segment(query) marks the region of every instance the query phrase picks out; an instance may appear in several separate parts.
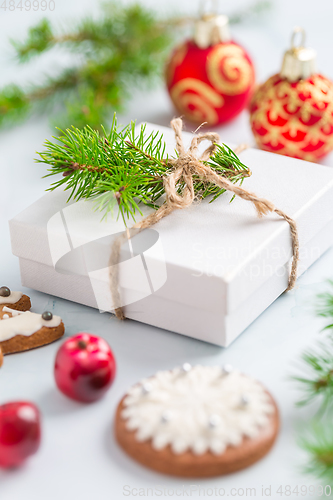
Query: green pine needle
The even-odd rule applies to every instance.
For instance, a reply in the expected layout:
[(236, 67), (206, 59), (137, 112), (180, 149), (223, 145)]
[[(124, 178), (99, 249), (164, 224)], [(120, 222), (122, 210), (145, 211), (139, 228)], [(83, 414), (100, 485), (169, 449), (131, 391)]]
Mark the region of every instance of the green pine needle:
[[(101, 123), (106, 123), (112, 116), (113, 111), (121, 111), (135, 88), (149, 88), (156, 82), (160, 81), (165, 63), (172, 46), (178, 41), (182, 26), (194, 22), (193, 18), (172, 16), (161, 19), (157, 12), (136, 3), (123, 6), (118, 2), (112, 0), (103, 4), (100, 15), (79, 20), (75, 20), (71, 29), (66, 31), (54, 29), (49, 20), (45, 19), (29, 29), (26, 39), (22, 41), (12, 40), (18, 61), (23, 64), (45, 53), (55, 47), (74, 56), (73, 65), (52, 76), (37, 75), (34, 83), (30, 84), (10, 85), (0, 89), (0, 127), (22, 121), (33, 113), (47, 113), (51, 118), (52, 125), (65, 129), (72, 125), (82, 129), (87, 123), (94, 129), (100, 129)], [(253, 5), (231, 17), (231, 22), (241, 22), (269, 7), (270, 2), (258, 0)]]
[[(328, 283), (332, 291), (328, 291), (319, 295), (318, 297), (319, 301), (317, 309), (317, 312), (319, 316), (333, 320), (333, 280), (329, 280)], [(325, 329), (329, 329), (333, 328), (333, 324), (330, 324), (325, 327)]]
[(332, 408), (333, 410), (333, 358), (332, 354), (333, 350), (333, 340), (329, 337), (326, 343), (320, 343), (317, 348), (306, 352), (302, 355), (304, 375), (297, 376), (293, 377), (300, 385), (304, 393), (303, 398), (296, 404), (303, 406), (314, 401), (319, 401), (322, 412)]
[(162, 73), (165, 59), (173, 42), (173, 30), (178, 21), (171, 18), (164, 21), (153, 11), (138, 4), (123, 6), (113, 0), (102, 7), (101, 15), (97, 18), (88, 17), (78, 21), (70, 32), (55, 32), (49, 21), (45, 18), (35, 26), (29, 29), (27, 39), (21, 42), (12, 41), (19, 62), (25, 62), (48, 51), (57, 45), (64, 51), (71, 52), (76, 56), (72, 67), (60, 71), (57, 75), (36, 78), (36, 84), (18, 86), (10, 85), (0, 90), (0, 126), (21, 121), (34, 112), (48, 112), (53, 118), (53, 122), (66, 128), (73, 124), (79, 128), (89, 123), (93, 129), (100, 129), (100, 124), (110, 117), (115, 109), (120, 111), (131, 94), (132, 88), (152, 85)]
[(308, 427), (307, 431), (303, 434), (299, 440), (300, 446), (305, 450), (309, 457), (307, 465), (304, 468), (304, 472), (313, 476), (323, 481), (323, 484), (333, 485), (333, 422), (331, 418), (323, 420), (314, 419)]
[[(315, 349), (303, 353), (302, 358), (304, 375), (292, 377), (299, 382), (304, 392), (304, 396), (298, 403), (298, 405), (305, 405), (316, 400), (320, 401), (320, 411), (324, 412), (329, 408), (333, 413), (333, 336), (328, 334), (324, 342), (320, 342)], [(333, 318), (333, 280), (328, 280), (330, 289), (324, 293), (319, 294), (316, 307), (317, 315), (329, 319), (330, 323), (323, 330), (331, 330), (333, 326), (331, 322)]]
[[(297, 405), (305, 405), (314, 402), (318, 404), (316, 416), (313, 422), (309, 424), (305, 434), (304, 431), (299, 441), (300, 446), (308, 453), (309, 457), (305, 472), (314, 476), (330, 485), (333, 485), (333, 337), (330, 332), (324, 340), (318, 344), (316, 348), (306, 352), (302, 355), (304, 375), (293, 377), (300, 385), (304, 395)], [(333, 279), (328, 282), (331, 289), (323, 293), (318, 296), (317, 313), (320, 316), (329, 319), (330, 323), (325, 329), (331, 330), (333, 327), (332, 323), (333, 313)]]
[(25, 42), (19, 42), (11, 39), (12, 46), (16, 49), (16, 54), (20, 62), (27, 62), (30, 58), (39, 54), (50, 48), (50, 47), (54, 42), (54, 38), (51, 26), (47, 19), (42, 19), (36, 26), (32, 27), (28, 30), (28, 36)]
[[(116, 200), (121, 216), (126, 220), (130, 218), (134, 220), (137, 213), (141, 214), (140, 203), (157, 209), (165, 192), (163, 178), (172, 171), (173, 167), (166, 154), (166, 147), (162, 134), (158, 132), (147, 133), (144, 124), (137, 135), (134, 122), (123, 128), (118, 128), (116, 114), (109, 133), (103, 127), (101, 133), (87, 126), (82, 129), (74, 127), (61, 132), (60, 137), (54, 141), (46, 141), (44, 150), (36, 161), (50, 166), (47, 176), (62, 175), (50, 186), (49, 191), (62, 186), (70, 192), (69, 199), (81, 200), (97, 197), (96, 207), (106, 215), (114, 210)], [(206, 163), (219, 174), (236, 184), (252, 174), (230, 148), (224, 144), (217, 146), (217, 150)], [(212, 202), (225, 191), (216, 185), (206, 182), (195, 175), (194, 180), (195, 196), (200, 200), (212, 195)], [(183, 185), (180, 181), (177, 186), (178, 192), (182, 191)]]

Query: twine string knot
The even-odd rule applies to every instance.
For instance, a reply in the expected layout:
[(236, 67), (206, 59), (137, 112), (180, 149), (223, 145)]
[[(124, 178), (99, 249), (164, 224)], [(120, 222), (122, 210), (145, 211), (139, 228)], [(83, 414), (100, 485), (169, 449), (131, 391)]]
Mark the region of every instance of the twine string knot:
[[(202, 181), (216, 185), (253, 204), (259, 217), (274, 212), (288, 223), (290, 227), (292, 246), (292, 262), (287, 291), (291, 290), (295, 285), (297, 277), (297, 270), (299, 259), (299, 242), (297, 226), (296, 222), (284, 212), (276, 208), (273, 203), (268, 200), (261, 198), (240, 186), (233, 184), (230, 180), (214, 171), (210, 166), (205, 164), (214, 153), (220, 140), (219, 134), (212, 132), (194, 135), (188, 150), (185, 150), (182, 134), (183, 123), (181, 118), (172, 120), (171, 125), (175, 133), (177, 158), (168, 160), (174, 169), (163, 179), (166, 198), (161, 207), (133, 226), (136, 233), (152, 226), (176, 209), (183, 209), (191, 206), (195, 199), (194, 184), (194, 176), (199, 177)], [(115, 240), (113, 244), (109, 264), (110, 287), (116, 316), (120, 319), (125, 318), (122, 308), (119, 287), (119, 272), (118, 267), (121, 245), (129, 236), (128, 232)], [(199, 145), (206, 140), (211, 143), (199, 158), (198, 153)], [(246, 147), (242, 145), (238, 148), (238, 152), (243, 151)]]

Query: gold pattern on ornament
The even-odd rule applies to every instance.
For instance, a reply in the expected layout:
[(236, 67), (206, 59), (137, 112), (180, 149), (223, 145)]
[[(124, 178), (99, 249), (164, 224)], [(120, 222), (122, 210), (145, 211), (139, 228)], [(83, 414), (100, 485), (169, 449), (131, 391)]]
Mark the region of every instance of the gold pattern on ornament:
[(277, 130), (272, 130), (270, 134), (270, 141), (272, 145), (276, 146), (281, 142), (280, 139), (280, 132)]
[(324, 133), (329, 134), (331, 130), (331, 124), (329, 123), (325, 123), (323, 127), (322, 128), (324, 132)]
[(290, 124), (289, 133), (290, 137), (296, 138), (297, 137), (298, 129), (297, 125), (293, 123)]
[[(201, 96), (194, 94), (186, 94), (178, 105), (185, 116), (191, 120), (202, 123), (202, 122), (206, 122), (211, 125), (217, 124), (218, 120), (218, 115), (214, 108), (210, 107), (207, 103)], [(191, 110), (190, 106), (195, 107)]]
[(271, 108), (268, 113), (269, 117), (271, 121), (275, 121), (277, 120), (280, 113), (280, 106), (276, 106), (275, 108)]
[[(187, 78), (182, 80), (181, 80), (172, 87), (171, 92), (171, 97), (176, 106), (186, 117), (196, 121), (206, 121), (212, 125), (216, 124), (218, 121), (218, 114), (214, 108), (221, 108), (224, 104), (224, 98), (208, 85), (202, 81), (191, 78)], [(194, 107), (194, 109), (190, 109), (190, 105)]]
[[(311, 161), (316, 160), (317, 155), (322, 155), (333, 149), (333, 134), (327, 136), (331, 129), (333, 110), (333, 85), (316, 75), (312, 77), (314, 85), (305, 80), (298, 83), (297, 89), (293, 87), (285, 80), (280, 80), (280, 75), (274, 75), (263, 85), (256, 92), (252, 100), (252, 105), (258, 105), (258, 109), (252, 113), (251, 120), (252, 125), (264, 127), (268, 132), (262, 137), (254, 132), (258, 143), (262, 146), (262, 141), (270, 142), (273, 147), (282, 144), (282, 148), (278, 152), (282, 154), (292, 154), (297, 155), (301, 154), (304, 159)], [(288, 134), (292, 137), (296, 137), (298, 131), (304, 134), (304, 139), (296, 143), (285, 138), (283, 134)], [(307, 153), (300, 151), (309, 145), (314, 146), (320, 142), (325, 142), (317, 151)], [(268, 122), (268, 117), (275, 120), (278, 116), (286, 120), (286, 124), (278, 127)], [(301, 108), (296, 115), (290, 116), (284, 107), (287, 103), (293, 109)], [(306, 125), (310, 120), (312, 116), (317, 117), (317, 122), (313, 125)], [(299, 93), (309, 96), (306, 101), (300, 100)]]
[(222, 44), (217, 44), (212, 50), (207, 59), (207, 75), (209, 80), (216, 90), (226, 95), (236, 95), (244, 93), (254, 81), (253, 69), (242, 48), (234, 45)]
[(175, 51), (172, 56), (169, 63), (167, 64), (166, 71), (166, 80), (168, 85), (170, 85), (171, 84), (174, 77), (175, 71), (178, 66), (181, 65), (184, 60), (188, 50), (187, 43), (184, 43), (175, 48)]
[(297, 104), (295, 102), (291, 102), (289, 103), (288, 103), (286, 107), (288, 112), (291, 113), (295, 113), (297, 109)]
[(306, 123), (310, 121), (312, 115), (310, 109), (309, 111), (308, 107), (303, 107), (305, 108), (300, 110), (300, 115), (303, 122)]

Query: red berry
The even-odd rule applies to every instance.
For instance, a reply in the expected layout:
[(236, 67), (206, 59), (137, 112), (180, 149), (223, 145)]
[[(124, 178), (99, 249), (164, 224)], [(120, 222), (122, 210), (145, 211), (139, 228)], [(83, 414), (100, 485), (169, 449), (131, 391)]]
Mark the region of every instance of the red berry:
[(79, 333), (79, 334), (65, 341), (58, 351), (55, 363), (55, 378), (58, 388), (67, 396), (73, 399), (83, 402), (92, 402), (101, 398), (110, 387), (115, 377), (116, 371), (116, 362), (113, 354), (108, 344), (102, 338), (86, 333)]
[(18, 466), (25, 461), (25, 459), (36, 452), (40, 445), (41, 432), (40, 427), (40, 413), (36, 406), (28, 402), (14, 402), (0, 406), (0, 466), (6, 468)]

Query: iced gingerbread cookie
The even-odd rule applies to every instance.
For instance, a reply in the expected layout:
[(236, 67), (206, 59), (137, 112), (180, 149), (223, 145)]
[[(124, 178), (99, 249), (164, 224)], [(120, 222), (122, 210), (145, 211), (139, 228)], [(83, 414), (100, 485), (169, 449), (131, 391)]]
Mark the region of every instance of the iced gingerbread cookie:
[(26, 311), (30, 310), (31, 306), (31, 302), (29, 297), (20, 292), (11, 291), (8, 287), (2, 286), (0, 289), (0, 313), (4, 306), (10, 307), (12, 309), (22, 311)]
[(15, 310), (8, 307), (4, 306), (2, 310), (2, 319), (0, 322), (0, 348), (4, 355), (28, 350), (46, 345), (55, 341), (62, 337), (65, 331), (63, 322), (59, 316), (55, 316), (50, 312), (45, 312), (42, 314), (38, 314), (27, 311), (25, 312)]
[(259, 382), (229, 367), (193, 366), (186, 363), (181, 368), (160, 372), (132, 387), (121, 401), (116, 412), (115, 425), (116, 438), (121, 447), (133, 458), (144, 465), (162, 473), (185, 477), (209, 477), (230, 473), (248, 467), (266, 455), (272, 446), (277, 436), (279, 428), (279, 415), (275, 401), (266, 389)]

